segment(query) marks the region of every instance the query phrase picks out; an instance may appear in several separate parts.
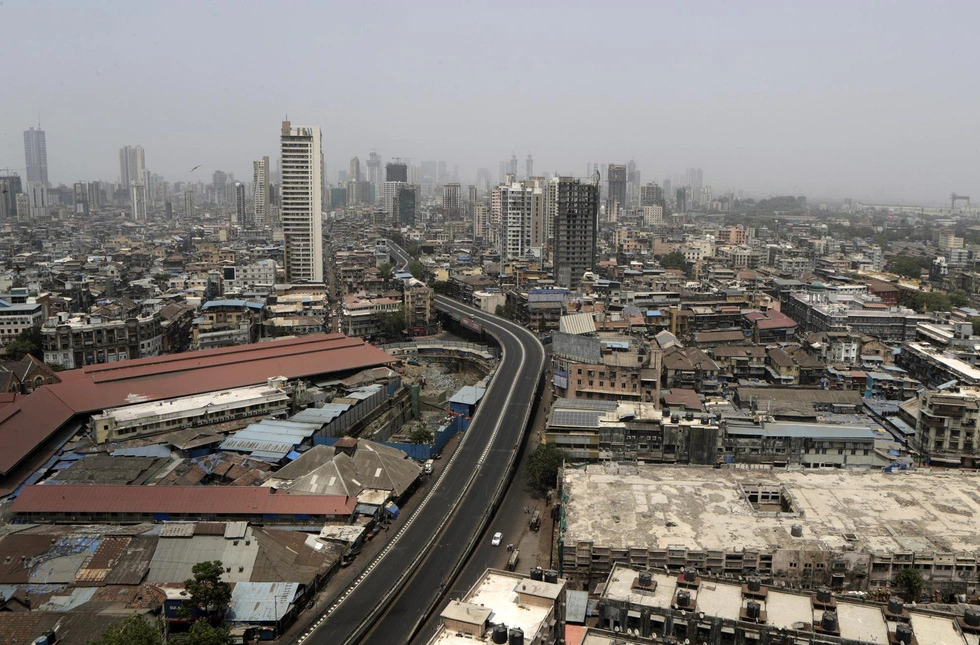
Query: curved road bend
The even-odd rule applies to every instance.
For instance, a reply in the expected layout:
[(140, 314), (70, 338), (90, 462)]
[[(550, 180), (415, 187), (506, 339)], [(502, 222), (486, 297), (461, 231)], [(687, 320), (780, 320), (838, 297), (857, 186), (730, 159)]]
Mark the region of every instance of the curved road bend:
[(544, 365), (544, 349), (538, 340), (524, 328), (442, 297), (436, 297), (437, 308), (474, 318), (499, 341), (504, 356), (461, 444), (414, 514), (408, 518), (391, 542), (357, 580), (297, 642), (305, 644), (392, 643), (406, 642), (427, 617), (479, 535), (512, 469), (516, 447), (522, 439)]

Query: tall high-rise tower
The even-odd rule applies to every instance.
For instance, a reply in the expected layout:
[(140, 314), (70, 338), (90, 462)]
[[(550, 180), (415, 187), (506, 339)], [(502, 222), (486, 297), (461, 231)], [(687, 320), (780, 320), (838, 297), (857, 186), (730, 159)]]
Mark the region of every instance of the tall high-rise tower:
[(555, 239), (554, 262), (556, 282), (560, 285), (572, 288), (577, 287), (585, 271), (594, 268), (596, 255), (596, 232), (599, 202), (598, 185), (592, 182), (584, 183), (577, 179), (562, 177), (555, 182), (554, 191), (554, 229)]
[(447, 221), (455, 221), (460, 219), (461, 215), (461, 187), (459, 183), (449, 183), (443, 186), (443, 215)]
[(529, 153), (526, 158), (525, 169), (526, 173), (524, 178), (529, 180), (529, 179), (533, 177), (533, 159), (531, 154)]
[(26, 169), (26, 180), (28, 184), (39, 183), (49, 188), (48, 170), (46, 148), (46, 139), (45, 132), (38, 127), (38, 130), (32, 127), (24, 132), (24, 138)]
[(242, 222), (249, 227), (263, 227), (271, 225), (269, 206), (270, 166), (268, 155), (259, 160), (253, 161), (253, 211), (254, 215), (250, 221)]
[(281, 215), (285, 245), (284, 262), (287, 282), (323, 282), (322, 215), (322, 146), (321, 133), (318, 126), (292, 126), (289, 121), (283, 121), (281, 131)]
[(126, 146), (120, 149), (119, 153), (120, 165), (120, 184), (127, 189), (136, 181), (144, 182), (145, 162), (144, 149), (138, 145), (136, 146)]
[(408, 182), (408, 175), (407, 164), (401, 162), (396, 160), (395, 162), (386, 164), (386, 182)]
[(381, 169), (381, 156), (372, 150), (366, 163), (368, 176), (367, 180), (371, 185), (372, 195), (372, 199), (377, 199), (381, 192), (381, 186), (383, 179)]
[(355, 156), (350, 161), (350, 165), (347, 180), (357, 182), (361, 181), (361, 169), (359, 157)]
[(626, 206), (627, 169), (625, 164), (609, 164), (607, 171), (608, 190), (607, 199), (607, 209), (616, 202), (622, 208)]
[(235, 190), (236, 206), (232, 222), (236, 224), (244, 224), (246, 217), (246, 210), (245, 185), (241, 182), (235, 182)]

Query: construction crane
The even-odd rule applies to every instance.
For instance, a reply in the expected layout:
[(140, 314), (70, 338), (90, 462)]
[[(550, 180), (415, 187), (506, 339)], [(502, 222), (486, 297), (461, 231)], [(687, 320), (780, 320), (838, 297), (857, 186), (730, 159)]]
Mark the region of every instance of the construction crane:
[(954, 212), (956, 201), (966, 201), (966, 210), (969, 211), (970, 209), (970, 196), (965, 196), (959, 195), (953, 192), (950, 197), (951, 201), (951, 212)]

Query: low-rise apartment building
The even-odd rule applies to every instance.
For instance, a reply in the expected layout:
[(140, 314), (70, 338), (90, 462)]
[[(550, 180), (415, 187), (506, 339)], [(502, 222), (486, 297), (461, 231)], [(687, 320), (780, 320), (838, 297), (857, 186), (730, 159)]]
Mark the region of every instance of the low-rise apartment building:
[(124, 319), (110, 319), (100, 315), (71, 315), (63, 313), (46, 321), (41, 330), (45, 364), (59, 364), (66, 369), (74, 369), (86, 366), (161, 355), (163, 350), (164, 338), (159, 315), (129, 317)]

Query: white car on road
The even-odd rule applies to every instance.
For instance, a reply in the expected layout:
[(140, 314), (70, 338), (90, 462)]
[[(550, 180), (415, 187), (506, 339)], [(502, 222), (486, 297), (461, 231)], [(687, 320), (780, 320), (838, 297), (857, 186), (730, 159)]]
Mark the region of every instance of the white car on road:
[(496, 532), (493, 536), (491, 541), (491, 545), (495, 547), (499, 546), (501, 544), (503, 536), (501, 532)]

